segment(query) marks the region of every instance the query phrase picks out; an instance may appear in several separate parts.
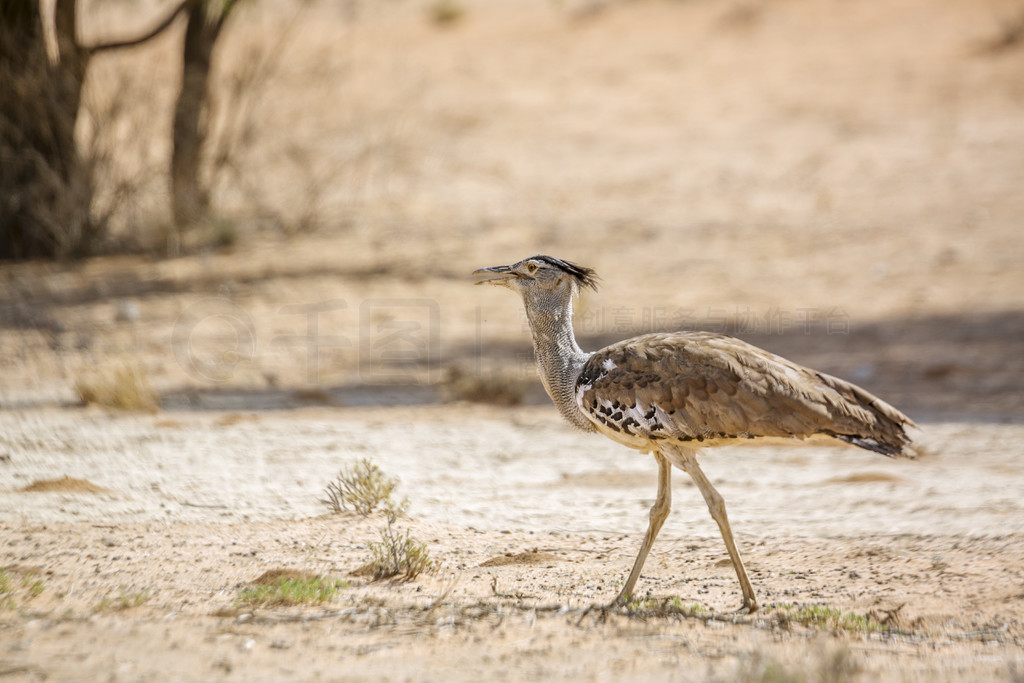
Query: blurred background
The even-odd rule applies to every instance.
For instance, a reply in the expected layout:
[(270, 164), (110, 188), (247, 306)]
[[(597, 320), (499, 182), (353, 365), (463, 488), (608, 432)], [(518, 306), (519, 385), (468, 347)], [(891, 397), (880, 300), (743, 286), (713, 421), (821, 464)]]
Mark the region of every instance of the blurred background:
[(0, 407), (85, 402), (172, 409), (270, 409), (307, 405), (364, 406), (470, 401), (510, 405), (546, 403), (532, 368), (529, 335), (519, 302), (505, 292), (471, 286), (470, 271), (544, 252), (598, 269), (603, 287), (579, 301), (576, 326), (585, 350), (646, 330), (703, 329), (732, 333), (805, 364), (851, 379), (921, 419), (1021, 420), (1024, 411), (1024, 5), (1018, 0), (648, 0), (592, 2), (564, 0), (308, 0), (187, 1), (11, 0), (3, 8), (0, 127)]

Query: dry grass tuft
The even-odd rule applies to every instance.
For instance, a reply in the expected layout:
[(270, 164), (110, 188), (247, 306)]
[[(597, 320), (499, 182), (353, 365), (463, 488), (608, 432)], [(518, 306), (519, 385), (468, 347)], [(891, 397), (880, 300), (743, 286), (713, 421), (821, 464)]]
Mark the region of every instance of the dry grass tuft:
[(110, 374), (85, 374), (75, 379), (75, 390), (82, 403), (86, 405), (94, 404), (119, 410), (157, 412), (161, 403), (159, 395), (153, 390), (145, 376), (139, 369), (126, 365), (115, 370)]
[(292, 580), (307, 580), (317, 578), (315, 574), (294, 569), (279, 568), (265, 571), (250, 583), (256, 585), (271, 585), (281, 580), (287, 579)]
[[(661, 599), (649, 598), (634, 598), (629, 600), (622, 609), (631, 618), (636, 618), (644, 620), (652, 618), (694, 618), (703, 619), (709, 616), (709, 610), (698, 602), (687, 604), (679, 595), (668, 598)], [(617, 610), (621, 608), (614, 607), (609, 609)]]
[(45, 590), (45, 585), (42, 580), (38, 578), (37, 570), (22, 569), (15, 567), (0, 567), (0, 610), (7, 609), (15, 609), (25, 602), (41, 595)]
[(425, 544), (412, 539), (408, 529), (403, 534), (394, 528), (395, 516), (390, 515), (386, 528), (381, 531), (380, 541), (370, 543), (371, 559), (370, 563), (362, 569), (377, 579), (390, 578), (400, 576), (406, 580), (413, 580), (421, 573), (431, 568), (433, 564)]
[(840, 631), (864, 633), (883, 630), (884, 626), (872, 617), (849, 612), (845, 612), (828, 606), (815, 604), (799, 606), (787, 603), (770, 606), (766, 611), (774, 618), (781, 627), (786, 628), (791, 622), (810, 627)]
[(120, 591), (117, 597), (105, 597), (99, 603), (94, 606), (93, 611), (98, 613), (100, 612), (123, 611), (141, 606), (149, 600), (150, 596), (149, 589), (136, 592), (130, 592)]
[(492, 371), (478, 373), (470, 372), (458, 367), (449, 368), (447, 378), (442, 388), (447, 401), (465, 401), (506, 406), (521, 405), (531, 385), (529, 381), (510, 372)]
[(428, 19), (437, 26), (446, 27), (452, 26), (460, 22), (465, 17), (465, 8), (455, 0), (436, 0), (427, 7)]

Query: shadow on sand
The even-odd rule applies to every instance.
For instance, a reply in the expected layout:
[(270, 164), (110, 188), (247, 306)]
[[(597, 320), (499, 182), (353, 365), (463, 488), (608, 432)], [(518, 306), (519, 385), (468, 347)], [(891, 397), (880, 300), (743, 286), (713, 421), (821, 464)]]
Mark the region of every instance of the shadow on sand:
[[(921, 421), (960, 420), (1001, 422), (1024, 420), (1024, 311), (1003, 312), (879, 321), (853, 326), (840, 333), (798, 329), (776, 334), (745, 334), (735, 321), (724, 322), (722, 330), (792, 360), (861, 385)], [(288, 410), (310, 405), (353, 407), (418, 405), (444, 402), (443, 378), (438, 383), (377, 385), (367, 384), (285, 389), (185, 388), (163, 394), (164, 408), (183, 410)], [(518, 342), (457, 345), (442, 350), (440, 367), (506, 367), (511, 370), (531, 353), (528, 338)], [(633, 335), (626, 333), (584, 336), (578, 341), (584, 350), (592, 350)], [(536, 390), (527, 392), (524, 403), (540, 405), (548, 401), (536, 381)]]

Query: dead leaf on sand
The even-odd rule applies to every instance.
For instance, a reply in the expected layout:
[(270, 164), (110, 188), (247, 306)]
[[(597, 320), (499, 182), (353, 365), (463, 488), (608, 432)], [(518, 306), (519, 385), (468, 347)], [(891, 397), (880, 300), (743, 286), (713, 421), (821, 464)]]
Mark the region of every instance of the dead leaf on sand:
[(99, 486), (89, 481), (66, 476), (57, 479), (41, 480), (37, 480), (18, 490), (21, 492), (51, 492), (74, 493), (110, 493), (109, 489)]
[(558, 557), (549, 553), (534, 551), (527, 551), (516, 554), (508, 554), (491, 558), (481, 563), (479, 566), (484, 567), (488, 567), (514, 565), (538, 565), (542, 564), (547, 565), (551, 563), (563, 561)]

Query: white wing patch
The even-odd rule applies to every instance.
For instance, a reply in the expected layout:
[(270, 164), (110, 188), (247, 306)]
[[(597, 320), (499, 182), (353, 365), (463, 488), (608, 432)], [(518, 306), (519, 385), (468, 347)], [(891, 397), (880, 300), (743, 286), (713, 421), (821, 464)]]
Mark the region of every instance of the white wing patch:
[(617, 369), (617, 366), (611, 358), (606, 358), (602, 364), (602, 368), (607, 372)]

